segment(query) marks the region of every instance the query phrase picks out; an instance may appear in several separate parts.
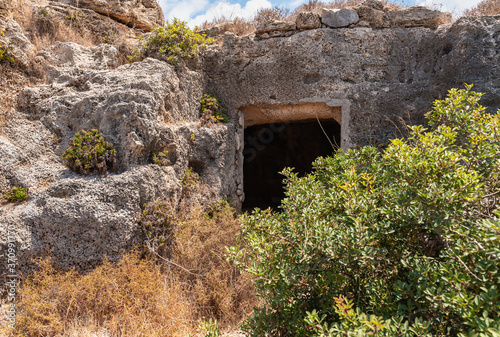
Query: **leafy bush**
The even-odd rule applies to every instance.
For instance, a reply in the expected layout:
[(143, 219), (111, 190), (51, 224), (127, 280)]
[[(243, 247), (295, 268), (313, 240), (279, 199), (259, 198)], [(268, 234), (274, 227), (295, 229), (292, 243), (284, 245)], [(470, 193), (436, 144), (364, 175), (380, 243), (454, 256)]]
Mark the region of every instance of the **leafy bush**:
[(451, 89), (445, 100), (436, 101), (433, 108), (427, 115), (431, 129), (420, 126), (410, 127), (409, 139), (394, 139), (382, 153), (371, 147), (316, 159), (312, 173), (300, 179), (291, 169), (285, 169), (286, 197), (282, 202), (282, 211), (258, 210), (243, 217), (242, 239), (247, 247), (231, 247), (232, 257), (240, 267), (257, 276), (256, 291), (265, 302), (246, 323), (245, 327), (253, 336), (270, 335), (309, 336), (314, 329), (319, 336), (360, 335), (378, 324), (390, 326), (384, 333), (389, 336), (443, 335), (460, 336), (490, 336), (500, 334), (500, 213), (497, 206), (500, 172), (500, 116), (483, 113), (485, 109), (478, 104), (481, 94), (471, 91), (471, 85), (464, 90)]
[(88, 131), (82, 130), (81, 133), (76, 133), (69, 147), (64, 153), (62, 158), (66, 163), (67, 167), (74, 171), (74, 172), (87, 175), (93, 173), (98, 173), (102, 175), (108, 171), (112, 172), (116, 171), (116, 151), (111, 143), (105, 141), (101, 133), (100, 134), (96, 128)]
[(27, 199), (27, 192), (25, 188), (23, 187), (13, 187), (10, 191), (6, 192), (3, 197), (9, 202), (21, 202)]
[(223, 108), (220, 102), (214, 95), (204, 94), (200, 100), (201, 122), (202, 125), (209, 125), (213, 123), (217, 123), (222, 122), (226, 123), (229, 121), (229, 117), (226, 115), (227, 109)]
[(186, 22), (174, 19), (172, 23), (166, 22), (165, 26), (161, 26), (154, 29), (150, 35), (139, 37), (139, 47), (135, 49), (134, 55), (129, 58), (133, 61), (141, 60), (146, 57), (154, 57), (168, 62), (175, 65), (181, 59), (187, 60), (195, 57), (199, 54), (200, 48), (205, 48), (214, 41), (210, 38), (206, 38), (206, 36), (193, 31), (188, 27)]

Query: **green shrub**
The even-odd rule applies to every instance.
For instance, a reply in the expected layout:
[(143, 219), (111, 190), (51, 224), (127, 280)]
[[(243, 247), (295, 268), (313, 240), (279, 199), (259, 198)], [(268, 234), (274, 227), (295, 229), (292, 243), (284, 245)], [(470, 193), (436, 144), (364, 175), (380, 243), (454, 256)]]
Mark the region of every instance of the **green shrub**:
[[(427, 334), (445, 336), (492, 336), (500, 334), (500, 214), (496, 201), (500, 185), (500, 116), (483, 113), (485, 109), (477, 103), (482, 95), (471, 91), (471, 85), (464, 90), (451, 89), (446, 100), (436, 101), (433, 108), (427, 115), (431, 129), (420, 126), (410, 127), (409, 139), (394, 139), (382, 153), (371, 147), (316, 159), (313, 173), (301, 178), (289, 169), (285, 169), (286, 196), (279, 212), (256, 210), (243, 218), (241, 239), (245, 242), (246, 248), (231, 247), (232, 258), (242, 268), (256, 275), (256, 291), (265, 302), (244, 325), (253, 336), (270, 335), (308, 336), (315, 330), (318, 336), (362, 335), (377, 324), (390, 325), (395, 332), (386, 329), (384, 336), (422, 336)], [(339, 297), (350, 300), (341, 304), (350, 316), (339, 313)]]
[(78, 173), (87, 175), (93, 173), (98, 173), (102, 175), (108, 171), (116, 171), (116, 150), (114, 149), (112, 144), (104, 140), (102, 133), (100, 133), (95, 128), (88, 131), (82, 130), (81, 133), (76, 133), (70, 145), (63, 155), (63, 159), (68, 167), (75, 172)]
[(161, 166), (165, 166), (169, 164), (170, 162), (170, 160), (168, 158), (168, 151), (166, 150), (162, 152), (157, 152), (153, 153), (153, 163), (154, 163)]
[(213, 39), (208, 38), (204, 35), (194, 32), (188, 27), (186, 22), (174, 19), (172, 23), (166, 22), (165, 26), (161, 26), (154, 29), (150, 35), (139, 37), (139, 47), (135, 49), (134, 55), (130, 57), (130, 61), (135, 61), (140, 60), (146, 57), (152, 57), (166, 61), (172, 64), (176, 64), (181, 59), (187, 60), (195, 57), (199, 54), (200, 48), (206, 48), (209, 44), (213, 43)]
[(10, 191), (6, 192), (3, 197), (9, 202), (21, 202), (27, 199), (27, 192), (25, 188), (23, 187), (13, 187)]
[(207, 124), (223, 122), (226, 123), (229, 121), (229, 117), (226, 115), (227, 109), (223, 108), (220, 102), (214, 95), (204, 94), (200, 100), (201, 122), (202, 125), (207, 125)]

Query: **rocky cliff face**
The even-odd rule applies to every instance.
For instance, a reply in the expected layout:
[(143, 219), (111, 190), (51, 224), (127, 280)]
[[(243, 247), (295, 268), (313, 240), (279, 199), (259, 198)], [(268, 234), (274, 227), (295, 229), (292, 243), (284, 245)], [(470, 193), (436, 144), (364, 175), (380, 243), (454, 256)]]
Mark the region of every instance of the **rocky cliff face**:
[[(13, 186), (25, 186), (29, 192), (28, 201), (17, 204), (3, 204), (0, 210), (0, 254), (5, 254), (7, 241), (15, 241), (21, 266), (28, 266), (30, 256), (49, 254), (65, 265), (87, 269), (96, 265), (105, 256), (114, 260), (141, 240), (136, 219), (145, 203), (160, 199), (180, 200), (182, 193), (182, 179), (187, 169), (192, 168), (200, 175), (201, 187), (191, 195), (194, 202), (207, 203), (228, 195), (238, 207), (244, 199), (242, 161), (244, 127), (257, 111), (262, 123), (300, 119), (300, 113), (328, 113), (324, 106), (332, 107), (332, 118), (341, 122), (343, 147), (354, 147), (369, 143), (382, 143), (399, 134), (401, 118), (410, 124), (423, 123), (423, 113), (451, 87), (461, 87), (464, 82), (476, 84), (475, 89), (486, 93), (483, 103), (495, 111), (500, 105), (499, 63), (500, 47), (500, 17), (465, 18), (436, 27), (450, 19), (442, 13), (421, 9), (392, 12), (373, 1), (368, 1), (353, 14), (344, 15), (350, 23), (340, 28), (330, 28), (320, 16), (310, 13), (300, 14), (294, 24), (275, 23), (259, 28), (256, 34), (240, 37), (226, 32), (221, 47), (213, 47), (192, 67), (176, 66), (152, 59), (120, 66), (117, 48), (110, 46), (84, 47), (71, 43), (60, 43), (39, 52), (35, 59), (46, 68), (46, 83), (24, 89), (18, 93), (16, 109), (10, 112), (0, 135), (0, 188), (4, 191)], [(103, 176), (80, 176), (68, 170), (62, 163), (61, 156), (76, 131), (98, 128), (117, 149), (119, 172)], [(199, 100), (205, 92), (215, 92), (230, 114), (230, 123), (207, 126), (199, 126)], [(149, 2), (128, 1), (115, 19), (126, 25), (140, 19), (144, 24), (131, 23), (146, 30), (160, 22), (160, 13), (149, 14)], [(20, 28), (11, 21), (0, 21), (7, 34), (0, 38), (16, 46), (19, 60), (29, 53), (31, 48)], [(151, 162), (151, 153), (168, 150), (170, 164), (162, 167)], [(103, 10), (97, 1), (79, 1), (80, 5), (99, 13)], [(71, 6), (71, 2), (52, 6)], [(136, 10), (143, 14), (129, 14)]]

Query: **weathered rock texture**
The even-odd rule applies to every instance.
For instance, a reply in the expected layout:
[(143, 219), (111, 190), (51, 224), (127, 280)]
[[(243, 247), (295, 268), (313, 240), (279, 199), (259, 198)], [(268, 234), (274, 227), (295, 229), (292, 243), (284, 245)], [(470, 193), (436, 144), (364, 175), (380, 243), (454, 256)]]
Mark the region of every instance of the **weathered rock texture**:
[(29, 57), (32, 52), (34, 47), (26, 36), (24, 35), (22, 30), (18, 23), (12, 20), (5, 21), (0, 18), (0, 46), (4, 51), (6, 57), (12, 58), (14, 63), (17, 63), (24, 67), (29, 66)]
[(323, 9), (322, 14), (322, 22), (328, 26), (334, 28), (348, 27), (349, 25), (354, 24), (359, 21), (359, 17), (357, 11), (353, 9), (342, 8), (344, 9)]
[[(500, 106), (499, 57), (500, 53), (499, 34), (500, 24), (498, 16), (477, 18), (463, 18), (454, 23), (437, 29), (418, 27), (404, 29), (400, 27), (377, 29), (356, 27), (336, 29), (324, 28), (299, 32), (289, 37), (260, 40), (255, 40), (250, 36), (240, 38), (227, 34), (221, 50), (211, 52), (206, 58), (205, 70), (209, 78), (209, 87), (217, 93), (227, 107), (235, 111), (247, 107), (268, 107), (318, 101), (340, 100), (339, 106), (347, 102), (350, 108), (348, 116), (343, 117), (342, 126), (348, 129), (348, 138), (344, 141), (352, 146), (370, 143), (384, 143), (392, 137), (404, 135), (404, 128), (401, 123), (403, 117), (408, 124), (425, 124), (424, 113), (430, 108), (434, 100), (445, 96), (451, 87), (463, 87), (463, 83), (474, 83), (476, 90), (486, 93), (482, 101), (493, 113)], [(399, 126), (399, 130), (394, 127), (394, 123)]]
[(127, 25), (122, 22), (116, 20), (109, 16), (98, 13), (93, 10), (85, 8), (77, 7), (70, 5), (53, 1), (49, 1), (48, 3), (38, 6), (34, 14), (37, 20), (41, 23), (45, 23), (47, 26), (52, 24), (56, 28), (60, 25), (70, 26), (81, 35), (88, 35), (91, 40), (97, 44), (101, 43), (116, 44), (120, 42), (127, 42), (134, 43), (136, 38), (140, 35), (141, 31)]
[(59, 0), (59, 2), (69, 5), (89, 9), (103, 15), (107, 16), (130, 27), (151, 31), (155, 26), (164, 25), (164, 16), (161, 8), (156, 0), (72, 0)]
[[(198, 127), (199, 100), (203, 92), (203, 78), (200, 73), (186, 69), (175, 69), (167, 63), (152, 59), (115, 68), (117, 51), (109, 45), (87, 48), (70, 43), (57, 45), (40, 53), (38, 57), (45, 59), (48, 68), (46, 85), (25, 89), (19, 96), (18, 114), (10, 119), (0, 138), (0, 176), (5, 177), (10, 186), (23, 186), (29, 189), (29, 200), (19, 206), (5, 205), (0, 212), (0, 241), (6, 242), (8, 225), (15, 225), (14, 235), (18, 244), (18, 256), (25, 264), (29, 255), (50, 254), (67, 266), (75, 265), (82, 269), (92, 267), (105, 256), (115, 260), (121, 252), (140, 242), (136, 218), (145, 203), (159, 199), (179, 200), (182, 188), (181, 182), (186, 169), (191, 168), (200, 175), (201, 184), (193, 197), (206, 202), (234, 194), (236, 190), (233, 177), (235, 152), (233, 127), (229, 125)], [(98, 128), (117, 150), (120, 172), (103, 177), (83, 177), (71, 172), (62, 164), (61, 157), (74, 134), (80, 129)], [(170, 165), (162, 167), (151, 163), (151, 153), (168, 150)]]
[[(452, 24), (436, 27), (443, 14), (419, 8), (392, 11), (371, 0), (356, 8), (360, 21), (345, 28), (319, 28), (319, 17), (311, 14), (298, 15), (296, 23), (272, 23), (260, 27), (256, 34), (240, 37), (225, 33), (222, 47), (213, 46), (195, 68), (175, 67), (153, 59), (118, 67), (117, 50), (109, 45), (87, 48), (70, 43), (58, 44), (39, 53), (37, 59), (47, 67), (46, 84), (25, 88), (18, 96), (17, 112), (10, 116), (0, 135), (0, 189), (24, 185), (29, 191), (28, 201), (18, 204), (4, 204), (0, 209), (0, 253), (4, 255), (9, 225), (22, 267), (30, 266), (28, 257), (48, 253), (65, 265), (85, 269), (93, 267), (105, 256), (114, 259), (140, 241), (136, 217), (146, 202), (167, 198), (179, 201), (182, 191), (182, 177), (189, 167), (198, 173), (202, 184), (191, 196), (204, 204), (227, 195), (238, 206), (243, 199), (243, 135), (245, 124), (298, 120), (319, 116), (326, 119), (329, 115), (341, 124), (343, 148), (355, 147), (369, 143), (382, 144), (392, 137), (404, 135), (403, 118), (407, 124), (424, 124), (423, 114), (431, 107), (433, 100), (444, 97), (448, 89), (474, 82), (476, 90), (486, 93), (482, 102), (493, 113), (500, 105), (500, 17), (463, 18)], [(75, 132), (97, 127), (118, 151), (119, 172), (102, 177), (82, 177), (68, 170), (60, 158)], [(203, 93), (217, 93), (231, 118), (229, 123), (203, 127), (199, 126), (199, 101)], [(168, 150), (169, 166), (159, 166), (151, 162), (152, 152)]]

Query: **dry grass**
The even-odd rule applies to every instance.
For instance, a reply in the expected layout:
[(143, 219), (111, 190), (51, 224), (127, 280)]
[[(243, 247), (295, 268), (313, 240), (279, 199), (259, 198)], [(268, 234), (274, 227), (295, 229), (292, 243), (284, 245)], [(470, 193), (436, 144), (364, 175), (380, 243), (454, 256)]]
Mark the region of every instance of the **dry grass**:
[(31, 39), (36, 51), (38, 51), (49, 46), (53, 45), (57, 42), (73, 42), (85, 46), (95, 46), (100, 42), (85, 26), (84, 14), (79, 11), (75, 11), (62, 18), (59, 14), (54, 12), (49, 9), (42, 7), (33, 9), (30, 20), (26, 29), (30, 34)]
[(465, 16), (475, 16), (496, 15), (500, 15), (500, 0), (484, 0), (481, 2), (476, 6), (470, 9), (465, 11), (463, 14)]
[(7, 332), (14, 336), (176, 336), (197, 335), (199, 323), (217, 318), (222, 330), (230, 331), (247, 316), (257, 302), (249, 276), (240, 274), (235, 266), (225, 260), (225, 246), (233, 244), (239, 229), (239, 222), (232, 209), (225, 203), (204, 212), (198, 209), (181, 216), (178, 220), (172, 251), (173, 255), (169, 261), (141, 257), (137, 252), (130, 253), (117, 263), (104, 262), (101, 266), (83, 275), (74, 270), (60, 272), (49, 259), (39, 260), (39, 269), (30, 277), (22, 282), (18, 292), (18, 313), (15, 331)]

